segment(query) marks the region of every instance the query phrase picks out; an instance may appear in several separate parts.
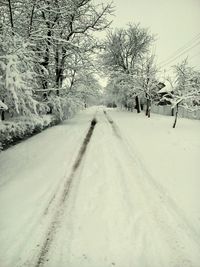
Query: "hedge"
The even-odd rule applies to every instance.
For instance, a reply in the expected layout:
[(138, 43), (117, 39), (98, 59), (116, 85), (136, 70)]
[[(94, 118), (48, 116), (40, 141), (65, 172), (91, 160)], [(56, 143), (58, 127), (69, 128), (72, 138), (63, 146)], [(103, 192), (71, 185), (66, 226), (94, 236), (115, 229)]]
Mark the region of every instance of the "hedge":
[(42, 131), (43, 130), (59, 123), (59, 121), (55, 116), (51, 115), (44, 115), (39, 117), (39, 116), (34, 115), (30, 117), (17, 117), (12, 120), (6, 121), (0, 121), (0, 151), (8, 147), (12, 144), (14, 144), (24, 139)]

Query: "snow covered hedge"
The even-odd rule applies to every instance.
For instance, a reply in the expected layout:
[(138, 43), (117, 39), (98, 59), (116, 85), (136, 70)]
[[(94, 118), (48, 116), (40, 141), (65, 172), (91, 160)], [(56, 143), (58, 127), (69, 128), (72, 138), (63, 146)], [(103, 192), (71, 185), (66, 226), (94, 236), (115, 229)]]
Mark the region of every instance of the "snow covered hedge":
[(0, 150), (1, 150), (6, 147), (13, 143), (14, 143), (34, 134), (40, 132), (46, 128), (54, 125), (58, 123), (59, 121), (55, 116), (49, 115), (44, 115), (40, 117), (35, 115), (34, 117), (34, 115), (30, 117), (16, 117), (15, 119), (8, 121), (0, 121)]

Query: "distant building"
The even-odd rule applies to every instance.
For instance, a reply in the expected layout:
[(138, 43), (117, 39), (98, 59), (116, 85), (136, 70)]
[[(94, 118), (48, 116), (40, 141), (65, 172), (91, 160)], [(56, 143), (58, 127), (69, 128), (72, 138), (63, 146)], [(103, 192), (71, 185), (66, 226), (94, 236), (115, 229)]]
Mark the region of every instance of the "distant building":
[(172, 99), (173, 91), (173, 89), (171, 85), (168, 81), (163, 82), (165, 83), (161, 83), (157, 84), (160, 85), (160, 90), (158, 91), (159, 99), (158, 105), (170, 105), (171, 103), (170, 99)]

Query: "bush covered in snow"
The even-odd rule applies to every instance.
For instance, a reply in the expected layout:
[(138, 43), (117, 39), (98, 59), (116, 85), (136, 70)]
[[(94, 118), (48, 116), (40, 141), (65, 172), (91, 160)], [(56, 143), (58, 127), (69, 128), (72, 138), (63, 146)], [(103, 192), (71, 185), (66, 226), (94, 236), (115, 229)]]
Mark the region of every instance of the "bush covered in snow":
[(11, 144), (21, 140), (36, 133), (40, 132), (46, 128), (54, 125), (58, 123), (59, 122), (56, 118), (55, 116), (49, 115), (44, 115), (40, 117), (35, 115), (36, 116), (26, 117), (16, 117), (15, 119), (8, 121), (0, 121), (0, 149), (1, 151), (4, 147), (5, 148)]

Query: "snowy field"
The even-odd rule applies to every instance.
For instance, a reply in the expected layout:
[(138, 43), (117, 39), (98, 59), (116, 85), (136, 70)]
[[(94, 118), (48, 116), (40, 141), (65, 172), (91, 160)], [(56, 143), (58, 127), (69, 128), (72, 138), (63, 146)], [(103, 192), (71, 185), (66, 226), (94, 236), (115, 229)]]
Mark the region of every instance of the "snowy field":
[[(184, 119), (178, 121), (176, 129), (172, 129), (173, 118), (153, 114), (149, 120), (142, 114), (129, 113), (100, 107), (93, 107), (82, 112), (72, 119), (45, 131), (5, 151), (0, 154), (0, 267), (105, 267), (200, 267), (200, 196), (199, 192), (200, 184), (200, 122)], [(91, 121), (95, 116), (98, 124), (90, 126)]]

